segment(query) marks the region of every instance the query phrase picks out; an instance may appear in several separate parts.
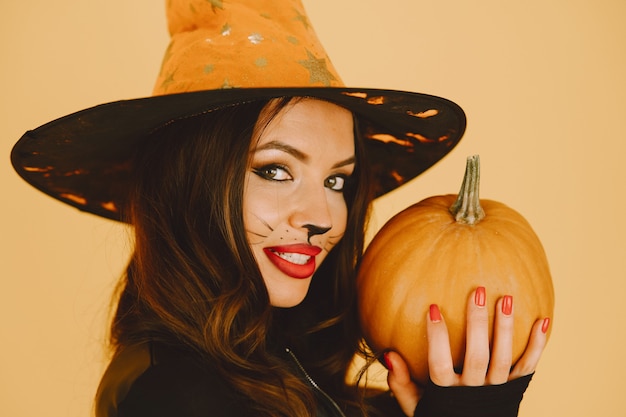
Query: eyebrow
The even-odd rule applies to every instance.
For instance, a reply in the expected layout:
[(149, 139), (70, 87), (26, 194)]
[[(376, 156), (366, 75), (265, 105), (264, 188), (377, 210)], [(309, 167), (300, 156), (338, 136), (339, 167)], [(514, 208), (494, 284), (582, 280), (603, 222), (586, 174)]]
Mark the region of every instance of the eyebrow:
[(346, 160), (338, 162), (339, 163), (334, 164), (332, 168), (338, 168), (353, 164), (356, 162), (356, 157), (354, 156), (351, 157), (346, 159)]
[[(297, 149), (290, 145), (283, 142), (277, 141), (270, 141), (255, 149), (254, 152), (266, 150), (278, 150), (284, 152), (305, 163), (309, 160), (309, 156)], [(356, 162), (356, 156), (352, 156), (348, 158), (333, 165), (332, 168), (338, 168), (352, 164)]]

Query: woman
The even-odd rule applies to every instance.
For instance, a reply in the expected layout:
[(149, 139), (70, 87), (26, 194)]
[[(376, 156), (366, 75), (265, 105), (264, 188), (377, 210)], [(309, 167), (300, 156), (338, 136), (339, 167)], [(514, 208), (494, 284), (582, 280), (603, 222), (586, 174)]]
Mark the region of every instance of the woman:
[[(491, 366), (489, 346), (483, 343), (485, 290), (479, 287), (468, 304), (468, 361), (459, 375), (451, 367), (446, 328), (435, 305), (430, 311), (429, 340), (432, 385), (420, 388), (411, 381), (401, 356), (391, 352), (385, 355), (393, 398), (377, 396), (363, 400), (357, 390), (345, 384), (347, 370), (362, 338), (356, 320), (354, 276), (363, 248), (363, 237), (370, 200), (415, 177), (447, 153), (463, 133), (465, 119), (459, 107), (442, 99), (412, 93), (311, 86), (308, 82), (339, 80), (323, 60), (324, 52), (306, 43), (305, 59), (292, 62), (308, 70), (307, 84), (300, 83), (297, 69), (286, 62), (282, 67), (291, 77), (272, 82), (266, 72), (256, 78), (251, 70), (240, 71), (244, 57), (253, 56), (275, 28), (261, 25), (285, 10), (274, 3), (239, 2), (225, 15), (213, 7), (206, 12), (217, 18), (232, 19), (240, 6), (252, 11), (263, 29), (246, 38), (244, 51), (236, 54), (230, 46), (230, 83), (239, 70), (250, 87), (233, 90), (218, 89), (226, 84), (197, 49), (212, 46), (237, 31), (232, 22), (209, 25), (220, 29), (213, 39), (203, 32), (201, 42), (175, 39), (169, 51), (154, 98), (103, 105), (64, 118), (27, 133), (13, 150), (13, 164), (23, 177), (43, 191), (67, 203), (96, 214), (129, 222), (134, 227), (135, 249), (122, 283), (112, 330), (114, 356), (98, 390), (97, 414), (103, 416), (185, 415), (236, 416), (324, 416), (349, 415), (445, 415), (514, 415), (546, 340), (539, 321), (532, 331), (527, 352), (513, 370), (504, 348), (511, 340), (511, 313), (505, 315), (500, 301)], [(193, 72), (199, 60), (215, 86)], [(255, 57), (254, 63), (262, 72), (265, 61)], [(285, 47), (297, 44), (291, 34)], [(205, 2), (196, 2), (192, 10), (198, 11)], [(281, 22), (293, 26), (292, 17)], [(292, 57), (283, 51), (277, 57)]]

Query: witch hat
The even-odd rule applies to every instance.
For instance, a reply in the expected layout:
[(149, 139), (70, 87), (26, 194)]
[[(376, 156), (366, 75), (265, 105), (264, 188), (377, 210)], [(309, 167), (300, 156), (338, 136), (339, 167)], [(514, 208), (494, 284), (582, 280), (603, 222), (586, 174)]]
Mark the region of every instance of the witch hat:
[[(380, 89), (345, 87), (317, 37), (300, 0), (168, 0), (167, 12), (171, 39), (152, 96), (103, 104), (62, 117), (25, 133), (12, 149), (11, 162), (20, 176), (39, 190), (78, 209), (115, 220), (122, 220), (120, 211), (125, 205), (132, 180), (132, 154), (138, 145), (149, 146), (150, 133), (162, 126), (183, 118), (250, 101), (289, 96), (306, 96), (330, 101), (351, 110), (357, 117), (367, 154), (366, 164), (372, 173), (376, 196), (384, 194), (414, 178), (445, 156), (460, 140), (466, 125), (465, 114), (459, 106), (446, 99), (419, 93)], [(363, 57), (364, 64), (374, 57)]]

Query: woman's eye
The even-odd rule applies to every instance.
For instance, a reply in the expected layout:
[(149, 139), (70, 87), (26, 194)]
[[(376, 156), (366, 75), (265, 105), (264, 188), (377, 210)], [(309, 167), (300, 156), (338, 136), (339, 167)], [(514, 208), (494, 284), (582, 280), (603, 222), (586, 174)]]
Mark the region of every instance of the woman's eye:
[(253, 171), (255, 174), (267, 180), (280, 181), (287, 181), (293, 179), (285, 167), (278, 165), (273, 164), (258, 168), (254, 168)]
[(343, 191), (346, 183), (346, 177), (342, 175), (336, 175), (338, 176), (334, 176), (328, 177), (325, 181), (324, 186), (334, 191), (338, 191), (339, 192)]

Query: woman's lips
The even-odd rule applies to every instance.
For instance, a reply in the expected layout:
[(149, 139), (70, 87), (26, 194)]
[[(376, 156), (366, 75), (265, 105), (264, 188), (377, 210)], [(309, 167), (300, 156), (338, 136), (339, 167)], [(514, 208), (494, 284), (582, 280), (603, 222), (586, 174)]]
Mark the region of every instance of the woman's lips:
[(268, 247), (263, 249), (269, 259), (280, 271), (289, 276), (294, 278), (303, 279), (312, 276), (316, 268), (315, 256), (319, 254), (322, 249), (316, 246), (304, 244), (295, 244), (291, 245)]

